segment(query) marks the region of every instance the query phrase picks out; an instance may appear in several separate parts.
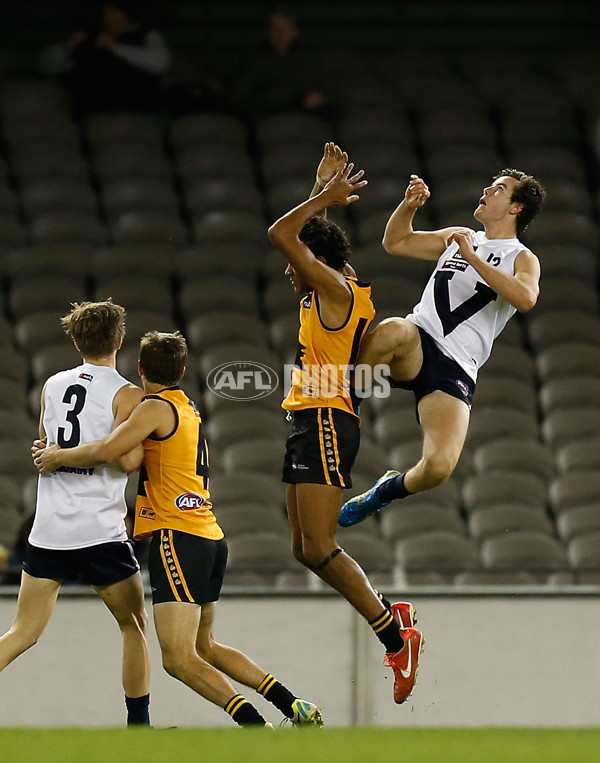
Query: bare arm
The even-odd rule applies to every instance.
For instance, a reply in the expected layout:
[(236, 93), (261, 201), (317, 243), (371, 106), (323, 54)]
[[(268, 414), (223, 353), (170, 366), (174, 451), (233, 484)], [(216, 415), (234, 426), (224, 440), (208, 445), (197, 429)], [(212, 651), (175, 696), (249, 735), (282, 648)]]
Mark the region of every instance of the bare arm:
[(466, 260), (495, 292), (521, 312), (527, 312), (535, 306), (539, 293), (540, 266), (538, 258), (531, 252), (525, 249), (519, 253), (515, 261), (514, 275), (507, 274), (477, 256), (473, 248), (470, 232), (460, 229), (453, 233), (450, 240), (457, 241), (462, 259)]
[(412, 174), (406, 190), (404, 199), (392, 214), (386, 226), (382, 243), (385, 251), (391, 254), (426, 260), (437, 260), (446, 248), (452, 234), (456, 228), (447, 228), (434, 231), (413, 231), (413, 220), (418, 209), (424, 205), (430, 196), (430, 192), (427, 186), (421, 178)]
[(62, 449), (57, 444), (50, 444), (45, 448), (32, 450), (34, 462), (40, 473), (51, 472), (62, 466), (77, 467), (91, 467), (112, 462), (142, 443), (153, 431), (168, 432), (174, 427), (174, 414), (170, 406), (163, 401), (155, 399), (149, 399), (142, 402), (134, 409), (129, 418), (117, 426), (108, 437), (71, 448)]
[(44, 383), (41, 393), (40, 420), (39, 418), (39, 434), (40, 440), (44, 440), (46, 436), (43, 424), (43, 420), (45, 411), (45, 397), (46, 383)]
[[(128, 384), (119, 389), (114, 398), (113, 403), (113, 411), (114, 419), (113, 430), (117, 428), (123, 422), (128, 419), (135, 407), (140, 404), (144, 396), (144, 392), (138, 387), (132, 384)], [(128, 474), (139, 469), (144, 459), (143, 445), (139, 444), (116, 460), (122, 471)]]

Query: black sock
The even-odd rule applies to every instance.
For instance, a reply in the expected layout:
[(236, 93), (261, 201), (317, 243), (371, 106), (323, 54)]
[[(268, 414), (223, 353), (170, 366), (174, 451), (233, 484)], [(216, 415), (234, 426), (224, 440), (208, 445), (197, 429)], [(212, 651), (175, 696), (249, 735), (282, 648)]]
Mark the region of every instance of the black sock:
[(141, 725), (150, 726), (149, 710), (149, 693), (143, 696), (133, 698), (125, 696), (125, 700), (127, 711), (127, 725)]
[(253, 725), (264, 726), (266, 722), (254, 706), (249, 703), (242, 695), (237, 694), (228, 702), (224, 708), (225, 712), (229, 714), (233, 720), (241, 726), (248, 726)]
[(384, 482), (376, 491), (382, 501), (389, 502), (395, 499), (400, 499), (412, 494), (404, 487), (405, 472)]
[(382, 603), (386, 608), (387, 610), (391, 611), (391, 602), (382, 594), (376, 589), (374, 589), (375, 594), (376, 594)]
[(401, 635), (398, 624), (394, 619), (390, 611), (386, 610), (379, 616), (368, 623), (384, 646), (387, 652), (399, 652), (403, 647), (405, 642)]
[(266, 700), (270, 702), (288, 718), (293, 718), (293, 713), (292, 704), (296, 698), (288, 689), (271, 675), (267, 674), (259, 686), (256, 691), (263, 696)]

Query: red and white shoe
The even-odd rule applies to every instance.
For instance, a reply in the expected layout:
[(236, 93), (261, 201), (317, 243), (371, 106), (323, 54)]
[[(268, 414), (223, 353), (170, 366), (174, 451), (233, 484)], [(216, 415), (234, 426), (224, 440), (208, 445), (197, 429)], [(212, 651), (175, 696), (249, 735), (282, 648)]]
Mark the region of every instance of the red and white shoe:
[(422, 633), (414, 628), (406, 628), (401, 631), (405, 644), (401, 651), (395, 653), (391, 652), (387, 653), (384, 658), (384, 665), (391, 667), (394, 673), (394, 700), (397, 704), (401, 704), (407, 700), (411, 693), (416, 681), (419, 659), (424, 647), (424, 639)]
[(417, 620), (417, 611), (411, 603), (407, 602), (398, 602), (391, 604), (391, 613), (401, 629), (408, 628), (413, 628)]

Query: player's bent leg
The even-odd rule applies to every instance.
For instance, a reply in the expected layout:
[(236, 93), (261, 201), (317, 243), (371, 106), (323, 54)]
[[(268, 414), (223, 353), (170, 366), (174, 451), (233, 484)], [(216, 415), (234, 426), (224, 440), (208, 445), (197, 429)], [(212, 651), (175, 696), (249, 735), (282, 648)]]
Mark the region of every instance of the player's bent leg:
[(203, 604), (196, 643), (196, 649), (200, 657), (232, 679), (253, 689), (274, 704), (294, 725), (323, 725), (320, 709), (313, 703), (299, 699), (271, 675), (255, 663), (244, 653), (232, 647), (216, 642), (213, 635), (213, 625), (216, 608), (216, 603)]
[(461, 455), (468, 430), (470, 415), (469, 408), (465, 402), (442, 391), (437, 390), (421, 399), (418, 409), (423, 431), (423, 450), (421, 460), (405, 473), (404, 484), (408, 493), (416, 493), (436, 487), (446, 480), (453, 472)]
[(292, 553), (295, 559), (305, 566), (308, 566), (303, 553), (302, 534), (298, 514), (296, 491), (296, 484), (286, 484), (286, 506), (291, 535), (291, 539)]
[(149, 691), (150, 677), (150, 665), (148, 641), (148, 617), (144, 604), (144, 592), (141, 574), (138, 572), (125, 579), (108, 586), (95, 586), (95, 589), (117, 621), (121, 632), (123, 641), (122, 680), (126, 697), (135, 698), (147, 695)]
[(18, 598), (16, 615), (10, 629), (0, 639), (0, 672), (17, 657), (35, 644), (43, 632), (51, 616), (55, 606), (60, 586), (60, 581), (34, 577), (23, 571)]
[[(225, 710), (239, 725), (265, 725), (265, 720), (252, 705), (236, 692), (233, 686), (222, 673), (198, 654), (196, 647), (201, 618), (201, 607), (195, 603), (173, 602), (163, 602), (153, 606), (156, 630), (162, 654), (163, 666), (170, 675), (184, 683), (194, 691)], [(209, 604), (209, 612), (206, 623), (211, 627), (215, 608)]]
[(420, 336), (416, 325), (406, 319), (397, 317), (392, 317), (384, 320), (376, 326), (374, 330), (366, 335), (361, 343), (358, 364), (374, 365), (385, 364), (389, 366), (392, 377), (399, 381), (405, 381), (413, 379), (419, 372), (423, 359)]

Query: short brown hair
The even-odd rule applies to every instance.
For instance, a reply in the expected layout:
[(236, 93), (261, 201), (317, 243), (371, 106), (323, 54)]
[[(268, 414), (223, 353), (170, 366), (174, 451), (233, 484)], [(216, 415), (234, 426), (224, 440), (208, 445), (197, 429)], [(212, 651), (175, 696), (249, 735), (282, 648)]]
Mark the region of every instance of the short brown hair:
[(170, 386), (176, 385), (184, 374), (187, 355), (187, 343), (181, 332), (168, 333), (152, 331), (145, 334), (141, 339), (139, 361), (143, 375), (148, 382)]
[(72, 311), (61, 319), (61, 323), (65, 331), (73, 340), (84, 358), (97, 359), (111, 354), (117, 350), (125, 334), (125, 324), (126, 312), (123, 307), (114, 303), (110, 297), (107, 301), (97, 302), (72, 303)]

